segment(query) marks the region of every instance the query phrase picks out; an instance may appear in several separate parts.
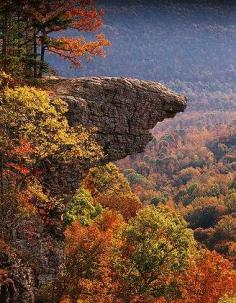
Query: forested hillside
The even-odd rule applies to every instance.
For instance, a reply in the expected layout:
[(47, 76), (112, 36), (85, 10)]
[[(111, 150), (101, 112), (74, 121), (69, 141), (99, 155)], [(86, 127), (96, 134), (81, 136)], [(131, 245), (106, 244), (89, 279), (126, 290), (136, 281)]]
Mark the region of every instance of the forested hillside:
[[(236, 252), (235, 242), (236, 226), (235, 214), (236, 198), (235, 191), (236, 181), (235, 177), (236, 163), (236, 134), (235, 125), (229, 126), (211, 127), (193, 126), (174, 129), (168, 124), (164, 122), (161, 127), (155, 129), (155, 133), (156, 139), (149, 144), (144, 154), (123, 160), (119, 163), (131, 185), (132, 190), (139, 196), (143, 204), (148, 204), (159, 205), (163, 204), (171, 206), (181, 213), (194, 231), (195, 238), (211, 250), (216, 250), (235, 262)], [(167, 124), (170, 128), (167, 130)]]
[[(194, 232), (195, 239), (208, 249), (217, 251), (233, 262), (236, 256), (235, 245), (235, 223), (235, 175), (236, 101), (236, 51), (236, 28), (235, 24), (236, 8), (234, 1), (134, 1), (99, 1), (100, 6), (106, 10), (104, 31), (113, 44), (105, 60), (91, 62), (78, 71), (63, 68), (60, 72), (69, 76), (90, 74), (116, 76), (130, 76), (163, 82), (175, 90), (188, 96), (189, 100), (187, 112), (170, 121), (159, 124), (153, 131), (155, 138), (144, 153), (118, 162), (130, 184), (133, 192), (138, 196), (143, 204), (168, 205), (182, 214)], [(52, 61), (57, 68), (57, 61)], [(189, 301), (194, 302), (193, 298)]]
[[(235, 303), (236, 297), (236, 123), (236, 51), (236, 5), (230, 1), (142, 1), (136, 0), (98, 1), (96, 7), (93, 0), (7, 0), (0, 3), (0, 303)], [(176, 114), (185, 110), (187, 101), (184, 95), (178, 94), (157, 83), (124, 78), (120, 76), (163, 82), (189, 98), (188, 109), (174, 118)], [(118, 78), (97, 78), (69, 79), (50, 77), (57, 72), (61, 76), (118, 76)], [(149, 131), (157, 121), (162, 121), (153, 129)]]

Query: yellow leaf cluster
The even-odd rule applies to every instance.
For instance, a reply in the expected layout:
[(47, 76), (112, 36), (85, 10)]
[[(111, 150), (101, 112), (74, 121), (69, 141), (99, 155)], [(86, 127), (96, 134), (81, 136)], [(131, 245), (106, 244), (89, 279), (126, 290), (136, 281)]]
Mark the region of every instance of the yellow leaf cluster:
[(66, 161), (70, 161), (72, 158), (81, 160), (86, 159), (97, 160), (102, 154), (101, 149), (94, 140), (94, 130), (86, 130), (83, 126), (70, 127), (65, 116), (67, 109), (67, 104), (63, 101), (55, 97), (49, 96), (48, 92), (27, 86), (12, 88), (6, 88), (2, 97), (0, 109), (0, 149), (3, 154), (8, 154), (14, 150), (19, 145), (22, 140), (27, 140), (33, 148), (34, 151), (28, 160), (35, 162), (41, 159), (52, 157)]

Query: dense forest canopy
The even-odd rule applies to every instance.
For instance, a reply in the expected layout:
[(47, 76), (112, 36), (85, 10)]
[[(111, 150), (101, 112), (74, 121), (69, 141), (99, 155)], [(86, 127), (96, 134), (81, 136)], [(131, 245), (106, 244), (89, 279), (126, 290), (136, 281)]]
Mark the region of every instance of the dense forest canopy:
[[(0, 231), (0, 303), (7, 303), (235, 303), (236, 267), (236, 101), (236, 51), (236, 4), (232, 1), (167, 1), (111, 0), (94, 2), (90, 0), (66, 0), (54, 1), (8, 0), (0, 4)], [(185, 93), (189, 98), (188, 111), (157, 125), (152, 131), (154, 137), (143, 153), (126, 158), (115, 164), (97, 165), (106, 163), (104, 151), (98, 143), (95, 128), (69, 124), (68, 104), (56, 96), (51, 89), (45, 90), (46, 79), (33, 79), (54, 74), (56, 70), (60, 76), (102, 75), (134, 77), (163, 82), (179, 92)], [(66, 180), (60, 180), (58, 170), (68, 170), (72, 174), (80, 170), (80, 185), (71, 193)], [(93, 57), (105, 55), (104, 47), (111, 45), (106, 36), (112, 43), (106, 58), (87, 63)], [(59, 191), (54, 191), (50, 184), (59, 185)], [(96, 34), (102, 29), (105, 34)], [(81, 98), (84, 107), (87, 101)]]

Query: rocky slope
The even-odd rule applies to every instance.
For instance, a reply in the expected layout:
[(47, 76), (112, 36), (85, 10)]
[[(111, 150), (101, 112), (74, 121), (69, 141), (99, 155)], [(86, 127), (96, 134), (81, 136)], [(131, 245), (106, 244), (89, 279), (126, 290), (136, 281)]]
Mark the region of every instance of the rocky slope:
[[(186, 98), (172, 92), (165, 87), (157, 83), (125, 78), (95, 78), (61, 79), (49, 79), (45, 80), (45, 86), (68, 103), (68, 120), (71, 125), (82, 124), (86, 126), (97, 128), (96, 136), (99, 143), (103, 148), (105, 157), (98, 165), (123, 158), (128, 155), (141, 152), (152, 138), (149, 131), (159, 122), (166, 118), (174, 117), (175, 114), (184, 110), (186, 106)], [(61, 210), (54, 209), (53, 211), (54, 229), (50, 230), (48, 226), (44, 225), (36, 214), (33, 223), (31, 218), (22, 223), (27, 230), (37, 221), (37, 229), (34, 233), (34, 241), (30, 245), (20, 227), (14, 231), (11, 243), (14, 251), (7, 250), (5, 244), (0, 246), (0, 268), (10, 268), (10, 274), (0, 271), (0, 302), (19, 302), (30, 303), (35, 302), (33, 295), (38, 286), (47, 283), (55, 277), (60, 266), (63, 262), (63, 231), (61, 219)], [(85, 167), (62, 166), (58, 162), (57, 165), (48, 167), (48, 171), (46, 183), (53, 194), (54, 187), (61, 190), (55, 194), (73, 193), (89, 165)], [(24, 251), (24, 256), (19, 255), (17, 251)], [(11, 299), (5, 298), (13, 294)], [(18, 296), (15, 301), (13, 296)]]

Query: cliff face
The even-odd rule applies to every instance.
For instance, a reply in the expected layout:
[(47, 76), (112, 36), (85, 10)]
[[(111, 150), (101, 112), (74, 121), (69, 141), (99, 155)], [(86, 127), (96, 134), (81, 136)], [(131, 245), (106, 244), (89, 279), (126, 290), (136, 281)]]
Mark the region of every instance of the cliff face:
[(165, 119), (174, 117), (176, 113), (184, 111), (186, 104), (186, 98), (171, 91), (161, 84), (134, 79), (122, 78), (95, 77), (93, 78), (64, 79), (48, 80), (51, 88), (60, 97), (68, 103), (69, 109), (68, 118), (71, 125), (75, 125), (80, 123), (86, 126), (90, 126), (97, 127), (97, 137), (99, 142), (104, 149), (106, 155), (104, 162), (112, 161), (124, 158), (128, 155), (142, 152), (147, 144), (152, 138), (149, 130), (153, 128), (157, 123)]
[[(60, 97), (67, 102), (69, 108), (68, 119), (71, 125), (81, 124), (85, 126), (97, 128), (96, 135), (97, 140), (104, 150), (105, 157), (97, 165), (121, 159), (131, 154), (142, 152), (146, 145), (152, 138), (149, 131), (159, 122), (166, 118), (174, 117), (175, 114), (184, 110), (186, 106), (186, 98), (172, 92), (165, 87), (157, 83), (123, 78), (80, 78), (78, 79), (46, 79), (45, 84), (46, 88), (52, 90)], [(29, 303), (34, 302), (34, 291), (39, 286), (55, 278), (59, 268), (63, 263), (63, 244), (61, 215), (64, 210), (54, 208), (49, 216), (55, 223), (51, 229), (41, 221), (39, 216), (35, 214), (34, 222), (37, 222), (33, 245), (29, 245), (27, 238), (17, 226), (12, 237), (11, 244), (15, 251), (25, 251), (26, 261), (16, 253), (10, 253), (5, 254), (0, 250), (0, 268), (6, 268), (3, 263), (7, 261), (11, 270), (10, 276), (19, 294), (17, 302)], [(47, 168), (48, 170), (44, 181), (51, 193), (56, 195), (65, 194), (71, 195), (78, 186), (83, 175), (89, 168), (89, 164), (78, 167), (72, 165), (66, 166), (56, 162), (55, 166), (51, 163)], [(23, 226), (30, 226), (32, 218), (27, 222), (23, 222)], [(0, 273), (0, 282), (4, 275)]]
[[(98, 165), (121, 159), (129, 155), (142, 152), (147, 144), (152, 138), (150, 131), (157, 123), (165, 119), (174, 117), (176, 113), (184, 111), (186, 107), (186, 98), (171, 91), (161, 84), (153, 82), (134, 79), (122, 78), (95, 77), (91, 78), (65, 79), (48, 79), (45, 86), (52, 90), (61, 98), (67, 102), (69, 108), (68, 117), (69, 122), (73, 127), (77, 124), (82, 124), (85, 126), (97, 128), (96, 137), (97, 142), (102, 146), (105, 156)], [(82, 176), (85, 170), (89, 169), (89, 164), (84, 167), (61, 167), (59, 163), (57, 169), (53, 166), (53, 172), (48, 171), (48, 177), (45, 183), (57, 194), (57, 188), (63, 189), (64, 193), (70, 194), (78, 187), (78, 183)], [(60, 185), (65, 183), (65, 187)]]

